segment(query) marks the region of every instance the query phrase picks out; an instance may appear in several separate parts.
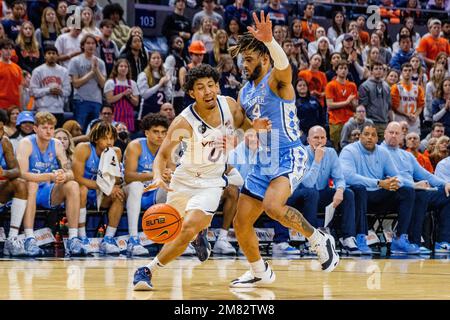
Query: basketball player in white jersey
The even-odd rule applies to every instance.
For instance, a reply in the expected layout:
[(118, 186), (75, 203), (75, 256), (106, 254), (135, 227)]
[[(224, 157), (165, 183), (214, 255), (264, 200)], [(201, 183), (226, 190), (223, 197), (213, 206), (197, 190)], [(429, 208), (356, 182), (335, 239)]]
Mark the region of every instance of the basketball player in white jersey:
[[(153, 288), (151, 282), (152, 275), (159, 269), (182, 254), (195, 236), (201, 232), (194, 242), (201, 242), (194, 245), (200, 260), (204, 261), (209, 257), (210, 249), (204, 229), (208, 227), (219, 204), (223, 189), (228, 183), (236, 185), (242, 183), (242, 178), (236, 169), (232, 169), (225, 177), (227, 159), (226, 152), (234, 139), (232, 136), (235, 129), (244, 126), (249, 128), (249, 122), (234, 99), (218, 95), (219, 89), (219, 73), (209, 65), (202, 64), (189, 70), (187, 75), (184, 90), (196, 101), (177, 116), (173, 121), (154, 161), (153, 168), (153, 181), (152, 188), (162, 188), (168, 190), (167, 203), (175, 208), (184, 218), (180, 234), (172, 241), (164, 245), (162, 249), (150, 264), (137, 269), (134, 276), (134, 290), (149, 290)], [(163, 172), (173, 155), (173, 151), (182, 142), (186, 144), (180, 163), (173, 174), (169, 188), (164, 181)], [(254, 123), (254, 127), (269, 127), (270, 123), (263, 124), (259, 123)]]

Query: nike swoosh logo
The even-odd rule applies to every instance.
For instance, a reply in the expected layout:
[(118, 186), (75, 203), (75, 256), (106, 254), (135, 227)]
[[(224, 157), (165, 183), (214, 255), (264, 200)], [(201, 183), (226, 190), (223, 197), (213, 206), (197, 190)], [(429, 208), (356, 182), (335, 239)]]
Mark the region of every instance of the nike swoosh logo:
[(168, 232), (169, 231), (165, 230), (162, 232), (157, 236), (154, 238), (158, 238), (164, 235), (168, 235)]

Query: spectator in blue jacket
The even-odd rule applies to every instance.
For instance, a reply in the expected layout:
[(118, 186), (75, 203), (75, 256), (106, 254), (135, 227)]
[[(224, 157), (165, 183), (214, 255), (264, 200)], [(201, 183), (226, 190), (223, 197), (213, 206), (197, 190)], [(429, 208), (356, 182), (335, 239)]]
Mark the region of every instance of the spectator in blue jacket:
[[(386, 129), (384, 136), (385, 140), (381, 145), (389, 154), (393, 162), (404, 182), (405, 186), (410, 187), (415, 189), (415, 201), (411, 223), (409, 229), (409, 239), (412, 244), (420, 248), (423, 223), (428, 208), (432, 207), (440, 211), (439, 220), (439, 230), (438, 239), (435, 245), (435, 252), (450, 253), (450, 179), (449, 182), (437, 177), (426, 170), (420, 165), (412, 154), (398, 147), (403, 137), (400, 124), (397, 122), (391, 122)], [(432, 252), (428, 248), (422, 247), (420, 249), (421, 253), (427, 254)]]
[[(368, 208), (398, 210), (398, 217), (397, 236), (392, 240), (391, 249), (391, 253), (396, 254), (417, 254), (420, 252), (419, 248), (409, 243), (408, 238), (408, 230), (410, 223), (415, 198), (414, 189), (405, 185), (387, 151), (383, 148), (377, 145), (378, 139), (377, 131), (375, 126), (369, 124), (364, 127), (360, 137), (360, 141), (347, 145), (342, 151), (339, 158), (342, 166), (347, 185), (349, 185), (355, 194), (356, 226), (357, 238), (361, 235), (367, 235), (368, 229), (366, 213), (368, 212)], [(361, 237), (361, 241), (365, 241), (365, 238)]]
[(399, 70), (401, 69), (401, 65), (410, 61), (415, 51), (412, 48), (412, 41), (411, 37), (406, 35), (401, 35), (399, 41), (400, 50), (392, 56), (390, 63), (390, 66), (392, 69)]
[[(340, 239), (344, 251), (350, 254), (372, 254), (371, 249), (366, 245), (358, 246), (355, 237), (355, 211), (354, 194), (350, 189), (346, 189), (344, 177), (338, 157), (336, 152), (333, 148), (325, 147), (327, 139), (325, 129), (320, 126), (314, 126), (309, 130), (308, 137), (308, 141), (309, 145), (306, 147), (308, 154), (307, 166), (308, 170), (303, 179), (301, 185), (297, 188), (289, 199), (287, 204), (294, 207), (300, 208), (305, 218), (316, 228), (320, 226), (317, 217), (318, 209), (322, 210), (331, 203), (342, 213), (341, 226), (342, 237)], [(330, 188), (329, 183), (330, 178), (334, 183), (334, 188)]]

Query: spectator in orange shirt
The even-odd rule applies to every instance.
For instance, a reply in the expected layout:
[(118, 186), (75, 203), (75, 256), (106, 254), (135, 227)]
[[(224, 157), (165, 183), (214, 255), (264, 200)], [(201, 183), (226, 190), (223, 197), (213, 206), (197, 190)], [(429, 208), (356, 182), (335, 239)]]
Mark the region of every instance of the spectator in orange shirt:
[(391, 87), (391, 94), (392, 110), (394, 111), (393, 120), (398, 122), (405, 121), (409, 124), (409, 132), (415, 132), (420, 135), (420, 115), (425, 105), (425, 98), (424, 91), (422, 87), (412, 82), (412, 66), (410, 63), (406, 63), (401, 66), (401, 79), (399, 83), (395, 84)]
[(4, 40), (0, 40), (0, 48), (1, 52), (0, 63), (0, 109), (8, 109), (11, 105), (21, 106), (22, 86), (22, 69), (17, 65), (11, 61), (11, 51), (13, 50), (14, 46), (13, 42), (8, 39)]
[(434, 173), (434, 170), (429, 158), (429, 157), (419, 152), (420, 138), (418, 134), (414, 132), (413, 132), (406, 134), (406, 145), (407, 149), (406, 150), (414, 155), (420, 165), (425, 169), (431, 173)]
[(329, 117), (330, 133), (330, 138), (335, 149), (338, 150), (342, 128), (347, 121), (354, 115), (354, 111), (358, 104), (358, 94), (356, 84), (347, 80), (348, 66), (346, 61), (342, 61), (337, 65), (336, 74), (336, 78), (328, 83), (325, 91)]
[(306, 80), (310, 93), (310, 95), (316, 97), (320, 102), (323, 108), (325, 105), (325, 88), (327, 83), (327, 79), (325, 73), (319, 71), (322, 61), (322, 58), (320, 54), (316, 53), (311, 56), (310, 60), (309, 69), (300, 71), (298, 77)]
[(308, 3), (305, 8), (304, 11), (304, 16), (302, 20), (302, 38), (306, 39), (309, 43), (310, 42), (316, 41), (315, 40), (316, 29), (320, 26), (319, 25), (315, 23), (314, 24), (312, 20), (314, 15), (314, 4), (312, 3)]
[(437, 56), (440, 52), (444, 52), (448, 55), (450, 55), (450, 45), (448, 40), (440, 36), (441, 28), (441, 21), (437, 19), (431, 19), (428, 23), (429, 34), (421, 39), (418, 46), (417, 51), (421, 56), (427, 65), (429, 69), (435, 64), (435, 60)]

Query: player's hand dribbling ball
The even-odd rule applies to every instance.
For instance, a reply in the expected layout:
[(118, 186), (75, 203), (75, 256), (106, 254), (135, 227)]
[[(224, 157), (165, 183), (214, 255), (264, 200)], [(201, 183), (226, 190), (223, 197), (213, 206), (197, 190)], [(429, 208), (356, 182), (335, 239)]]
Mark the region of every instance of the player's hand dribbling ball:
[(166, 243), (174, 240), (181, 231), (182, 219), (177, 210), (168, 204), (156, 204), (147, 209), (142, 218), (142, 228), (144, 233), (148, 239), (156, 243)]

